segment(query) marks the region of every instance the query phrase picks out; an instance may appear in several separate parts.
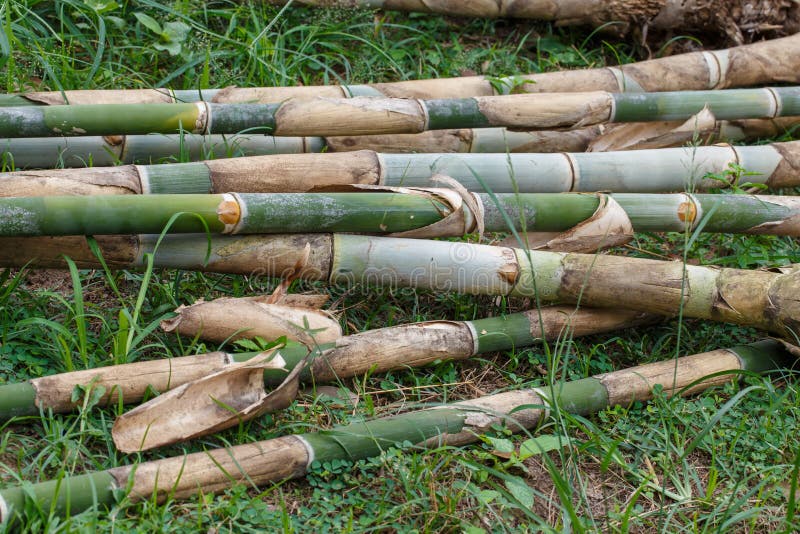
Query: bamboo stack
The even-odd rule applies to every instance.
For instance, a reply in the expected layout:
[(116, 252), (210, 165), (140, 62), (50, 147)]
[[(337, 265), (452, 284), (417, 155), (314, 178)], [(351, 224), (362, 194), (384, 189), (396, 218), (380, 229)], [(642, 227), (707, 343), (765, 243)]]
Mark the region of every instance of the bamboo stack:
[[(489, 80), (482, 77), (375, 84), (286, 88), (227, 88), (207, 90), (74, 91), (9, 95), (0, 98), (0, 136), (14, 163), (41, 165), (58, 146), (71, 146), (70, 159), (113, 147), (102, 164), (168, 155), (177, 144), (194, 160), (207, 149), (232, 155), (269, 153), (274, 155), (176, 164), (3, 173), (0, 182), (0, 267), (64, 267), (66, 255), (80, 267), (138, 268), (144, 265), (283, 278), (276, 296), (297, 278), (336, 284), (416, 288), (531, 299), (538, 308), (523, 313), (471, 321), (432, 321), (343, 336), (337, 322), (319, 311), (253, 305), (255, 301), (201, 304), (182, 311), (166, 328), (223, 342), (243, 333), (292, 339), (269, 351), (239, 354), (219, 352), (67, 373), (0, 387), (0, 419), (74, 410), (74, 387), (89, 384), (103, 389), (99, 404), (139, 402), (152, 387), (163, 394), (123, 415), (113, 427), (118, 450), (135, 452), (194, 438), (288, 406), (301, 384), (454, 360), (565, 336), (596, 334), (678, 315), (750, 326), (793, 340), (800, 329), (800, 270), (747, 271), (579, 252), (624, 244), (638, 231), (714, 232), (800, 236), (800, 202), (794, 196), (700, 195), (694, 189), (741, 185), (721, 177), (735, 164), (757, 174), (747, 181), (777, 189), (799, 185), (800, 143), (791, 142), (752, 147), (723, 146), (603, 152), (679, 145), (688, 139), (737, 138), (776, 133), (800, 123), (800, 86), (764, 86), (800, 82), (800, 35), (720, 51), (695, 53), (623, 66)], [(244, 478), (262, 484), (305, 475), (312, 460), (373, 457), (384, 447), (407, 441), (422, 446), (469, 444), (492, 425), (503, 422), (513, 431), (533, 428), (554, 406), (581, 415), (650, 398), (656, 385), (683, 395), (727, 382), (738, 371), (766, 372), (784, 365), (791, 347), (775, 339), (559, 384), (490, 396), (319, 432), (314, 432), (0, 491), (0, 521), (12, 521), (28, 498), (60, 513), (76, 513), (95, 504), (112, 505), (115, 491), (128, 488), (131, 499), (185, 497), (199, 491), (217, 492)], [(370, 7), (532, 18), (596, 24), (610, 16), (663, 29), (680, 17), (688, 28), (720, 31), (739, 43), (747, 16), (785, 23), (783, 31), (792, 32), (800, 19), (796, 5), (746, 16), (717, 1), (688, 14), (656, 1), (635, 12), (621, 2), (554, 2), (548, 12), (541, 2), (366, 2)], [(487, 232), (511, 232), (517, 248), (432, 240)], [(510, 154), (533, 144), (547, 154)], [(563, 306), (539, 309), (541, 301)], [(431, 188), (433, 174), (444, 187)], [(328, 150), (342, 154), (300, 154)]]
[(130, 499), (163, 502), (167, 499), (186, 499), (200, 492), (219, 492), (245, 480), (261, 486), (303, 476), (313, 461), (355, 460), (377, 456), (385, 449), (409, 442), (417, 447), (462, 446), (476, 441), (494, 425), (502, 425), (514, 433), (533, 428), (543, 420), (553, 405), (572, 413), (587, 415), (609, 407), (650, 399), (654, 388), (660, 386), (669, 394), (691, 394), (729, 381), (741, 371), (766, 372), (784, 366), (790, 357), (783, 345), (774, 339), (757, 343), (683, 357), (670, 362), (661, 362), (545, 387), (508, 392), (335, 428), (323, 432), (289, 435), (261, 442), (179, 456), (44, 482), (0, 490), (0, 521), (10, 525), (25, 508), (26, 501), (32, 499), (40, 509), (50, 510), (60, 515), (73, 515), (96, 506), (111, 507), (116, 501), (116, 494), (124, 487)]

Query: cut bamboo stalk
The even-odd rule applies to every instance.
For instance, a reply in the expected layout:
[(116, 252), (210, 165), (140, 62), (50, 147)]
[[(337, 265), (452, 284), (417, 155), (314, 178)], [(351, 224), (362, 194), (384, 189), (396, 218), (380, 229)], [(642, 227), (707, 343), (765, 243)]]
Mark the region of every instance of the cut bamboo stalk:
[(334, 232), (383, 233), (420, 238), (459, 236), (484, 230), (495, 232), (509, 231), (508, 221), (513, 222), (517, 231), (563, 232), (606, 216), (611, 218), (619, 234), (606, 225), (598, 230), (612, 242), (618, 237), (629, 238), (632, 231), (693, 231), (800, 236), (800, 198), (787, 196), (688, 194), (602, 194), (502, 193), (492, 197), (484, 193), (460, 193), (450, 189), (370, 187), (370, 192), (339, 193), (232, 193), (205, 195), (128, 195), (13, 197), (0, 198), (0, 236), (13, 237), (139, 233), (159, 233), (168, 227), (169, 233), (265, 234), (272, 233)]
[[(490, 0), (299, 0), (297, 3), (312, 6), (361, 7), (365, 8), (434, 13), (456, 16), (491, 18), (505, 17), (553, 21), (558, 26), (588, 25), (609, 32), (624, 34), (634, 28), (647, 27), (650, 32), (684, 32), (721, 35), (736, 44), (764, 35), (774, 36), (792, 34), (800, 31), (800, 8), (793, 2), (770, 1), (756, 2), (741, 0), (709, 0), (702, 2), (676, 2), (669, 0), (640, 0), (636, 1), (616, 0), (517, 0), (506, 2)], [(286, 4), (288, 0), (269, 0), (276, 4)]]
[(797, 127), (800, 117), (785, 117), (771, 120), (753, 119), (738, 121), (714, 121), (703, 126), (692, 122), (686, 127), (681, 121), (664, 123), (648, 123), (647, 135), (618, 134), (620, 140), (608, 145), (606, 138), (621, 127), (641, 126), (635, 123), (610, 128), (597, 126), (566, 131), (520, 131), (497, 128), (435, 130), (418, 134), (379, 135), (375, 136), (284, 137), (244, 134), (229, 136), (213, 135), (209, 136), (164, 134), (99, 137), (95, 136), (0, 139), (1, 161), (5, 168), (101, 167), (122, 164), (149, 164), (178, 159), (196, 161), (212, 156), (217, 159), (240, 156), (369, 150), (399, 153), (459, 153), (574, 152), (676, 147), (691, 144), (762, 139), (786, 134)]
[(776, 340), (760, 342), (641, 366), (542, 388), (523, 389), (349, 425), (318, 432), (280, 437), (265, 441), (135, 464), (31, 485), (9, 487), (0, 491), (0, 521), (8, 524), (24, 513), (26, 501), (33, 499), (39, 509), (51, 510), (58, 515), (76, 514), (96, 506), (112, 506), (123, 488), (133, 501), (151, 499), (162, 502), (169, 498), (186, 499), (198, 493), (218, 492), (241, 483), (266, 485), (305, 475), (314, 461), (327, 462), (337, 459), (356, 460), (377, 456), (386, 449), (409, 442), (418, 447), (460, 446), (475, 442), (494, 425), (502, 425), (515, 432), (533, 428), (546, 418), (553, 404), (570, 413), (588, 415), (616, 405), (627, 405), (652, 398), (654, 388), (660, 386), (668, 395), (696, 393), (736, 378), (741, 371), (763, 373), (778, 369), (792, 359), (785, 347)]
[[(605, 191), (624, 192), (664, 192), (727, 187), (728, 182), (713, 178), (703, 179), (709, 173), (722, 177), (734, 163), (747, 171), (746, 181), (771, 187), (792, 187), (800, 184), (800, 141), (757, 146), (715, 146), (599, 153), (517, 154), (397, 154), (362, 151), (347, 153), (272, 155), (188, 163), (44, 170), (0, 173), (0, 197), (121, 194), (275, 193), (311, 192), (357, 184), (399, 187), (431, 187), (433, 175), (442, 174), (457, 180), (469, 191), (487, 190), (497, 193), (540, 193)], [(646, 177), (640, 170), (648, 167)]]
[[(335, 339), (310, 331), (313, 340), (305, 344), (289, 343), (278, 351), (285, 363), (284, 368), (264, 372), (266, 387), (274, 387), (283, 382), (290, 371), (302, 362), (312, 346), (315, 359), (302, 376), (304, 380), (323, 382), (370, 372), (385, 372), (393, 369), (423, 366), (439, 360), (458, 360), (489, 352), (508, 350), (562, 337), (577, 337), (608, 332), (656, 321), (658, 316), (623, 310), (595, 310), (587, 308), (550, 307), (537, 310), (471, 321), (431, 321), (378, 329)], [(0, 386), (0, 420), (26, 415), (36, 415), (42, 410), (63, 413), (75, 410), (81, 404), (72, 398), (76, 386), (90, 386), (103, 392), (97, 404), (139, 403), (148, 391), (165, 392), (262, 355), (262, 353), (239, 353), (213, 352), (204, 354), (105, 367), (38, 378), (21, 383)], [(210, 330), (190, 320), (182, 326), (182, 333), (213, 340), (235, 338), (243, 327), (250, 327), (248, 335), (275, 339), (274, 327), (264, 325), (283, 309), (271, 305), (262, 305), (257, 310), (249, 309), (243, 319), (240, 307), (252, 304), (249, 299), (224, 299), (204, 304), (203, 317), (213, 317), (215, 328)], [(305, 314), (306, 310), (294, 309), (292, 314)], [(173, 330), (171, 323), (166, 323), (167, 330)]]
[[(204, 235), (166, 236), (159, 246), (153, 264), (162, 267), (277, 277), (305, 261), (300, 277), (335, 284), (363, 284), (394, 287), (408, 287), (475, 294), (535, 297), (548, 302), (576, 302), (595, 307), (618, 307), (666, 315), (677, 314), (681, 309), (686, 316), (753, 326), (789, 337), (800, 331), (800, 271), (785, 273), (704, 267), (665, 261), (598, 255), (534, 251), (466, 243), (337, 234), (294, 234), (269, 236), (211, 236), (208, 256), (209, 239)], [(68, 255), (81, 267), (99, 267), (99, 262), (82, 236), (65, 238), (25, 238), (0, 240), (0, 266), (9, 267), (31, 266), (65, 268), (63, 255)], [(97, 241), (108, 264), (114, 268), (132, 268), (145, 264), (144, 254), (153, 253), (159, 236), (109, 236)], [(311, 248), (306, 260), (306, 246)]]
[(375, 97), (293, 99), (273, 104), (221, 104), (201, 102), (182, 104), (115, 104), (12, 107), (0, 108), (0, 135), (7, 137), (31, 137), (192, 132), (204, 134), (267, 133), (279, 136), (318, 136), (408, 134), (456, 128), (504, 127), (530, 129), (578, 128), (597, 124), (686, 120), (707, 108), (719, 120), (761, 119), (800, 115), (800, 86), (771, 88), (651, 93), (612, 93), (604, 91), (573, 93), (545, 93), (430, 100)]
[(714, 51), (693, 52), (616, 66), (498, 77), (475, 76), (353, 85), (238, 88), (190, 90), (152, 89), (120, 90), (85, 90), (23, 93), (14, 95), (0, 95), (0, 106), (161, 103), (184, 103), (202, 101), (221, 103), (266, 103), (279, 102), (290, 98), (376, 96), (403, 98), (462, 98), (514, 93), (538, 93), (600, 91), (619, 92), (650, 92), (722, 89), (785, 83), (800, 83), (800, 36), (795, 35)]

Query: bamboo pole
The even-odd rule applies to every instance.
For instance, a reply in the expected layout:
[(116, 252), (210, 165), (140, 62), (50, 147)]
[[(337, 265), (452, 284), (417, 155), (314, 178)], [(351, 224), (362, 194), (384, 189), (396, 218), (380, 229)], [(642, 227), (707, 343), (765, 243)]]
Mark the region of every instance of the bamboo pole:
[[(208, 160), (203, 162), (28, 171), (0, 173), (0, 197), (121, 194), (258, 193), (296, 193), (322, 191), (355, 184), (401, 187), (428, 187), (432, 185), (432, 175), (448, 175), (470, 191), (488, 190), (497, 193), (541, 193), (605, 191), (650, 193), (727, 187), (728, 182), (703, 177), (710, 173), (721, 177), (734, 163), (749, 172), (744, 181), (775, 187), (800, 186), (800, 141), (767, 145), (739, 147), (728, 145), (600, 153), (514, 154), (396, 154), (367, 151), (324, 154), (298, 154), (244, 157), (233, 160)], [(645, 176), (640, 170), (645, 167), (649, 170)]]
[[(332, 339), (311, 332), (309, 341), (290, 343), (274, 352), (283, 360), (283, 368), (266, 370), (261, 388), (279, 386), (296, 366), (303, 364), (311, 346), (313, 360), (301, 377), (305, 381), (326, 382), (371, 372), (384, 372), (394, 369), (423, 366), (439, 360), (459, 360), (490, 352), (508, 350), (562, 337), (577, 337), (608, 332), (656, 321), (658, 316), (624, 310), (595, 310), (587, 308), (548, 307), (542, 309), (471, 321), (431, 321), (384, 328)], [(37, 415), (41, 411), (67, 414), (81, 404), (72, 397), (75, 387), (89, 385), (103, 393), (98, 400), (98, 406), (139, 403), (148, 391), (163, 393), (266, 354), (217, 352), (97, 368), (42, 377), (15, 384), (0, 385), (0, 421), (17, 416)], [(234, 337), (244, 326), (253, 326), (248, 335), (270, 335), (275, 329), (264, 330), (263, 319), (272, 320), (280, 308), (268, 306), (247, 314), (246, 322), (241, 322), (241, 299), (226, 299), (219, 304), (205, 303), (218, 308), (205, 314), (222, 315), (227, 311), (227, 323), (219, 316), (212, 331), (197, 329), (194, 333), (204, 338)], [(246, 396), (243, 387), (230, 390), (224, 396)], [(304, 314), (306, 310), (295, 310), (294, 314)], [(234, 399), (229, 406), (242, 404)]]
[(684, 53), (656, 59), (608, 67), (581, 69), (500, 77), (473, 76), (383, 83), (284, 87), (263, 87), (192, 90), (152, 89), (117, 90), (74, 90), (0, 95), (0, 106), (113, 104), (126, 103), (183, 103), (201, 101), (221, 103), (266, 103), (279, 102), (290, 98), (376, 96), (403, 98), (462, 98), (502, 94), (599, 91), (620, 92), (652, 92), (720, 89), (787, 83), (800, 83), (800, 36), (795, 35), (720, 50)]
[(376, 456), (386, 449), (409, 441), (418, 447), (461, 446), (474, 442), (493, 425), (502, 425), (515, 432), (533, 428), (545, 419), (554, 404), (571, 413), (588, 415), (612, 406), (650, 400), (654, 387), (661, 386), (668, 395), (696, 393), (731, 380), (742, 370), (763, 373), (780, 368), (790, 357), (783, 345), (773, 340), (683, 357), (672, 361), (654, 363), (543, 388), (523, 389), (333, 428), (325, 431), (280, 437), (265, 441), (146, 462), (39, 483), (0, 489), (0, 521), (9, 525), (24, 513), (26, 502), (32, 499), (40, 509), (51, 510), (59, 515), (75, 514), (96, 506), (111, 507), (121, 489), (134, 501), (149, 499), (162, 502), (169, 498), (186, 499), (200, 492), (218, 492), (243, 482), (262, 486), (305, 475), (313, 461), (327, 462), (336, 459), (356, 460)]
[(373, 97), (292, 99), (275, 104), (221, 104), (201, 102), (182, 104), (114, 104), (11, 107), (0, 108), (0, 135), (7, 137), (31, 137), (192, 132), (206, 134), (230, 134), (244, 132), (268, 133), (279, 136), (317, 136), (408, 134), (456, 128), (504, 127), (531, 129), (578, 128), (597, 124), (687, 120), (706, 108), (720, 120), (761, 119), (800, 115), (800, 87), (776, 87), (772, 88), (652, 93), (613, 93), (602, 91), (575, 93), (545, 93), (430, 100)]
[[(597, 307), (618, 307), (666, 315), (677, 314), (681, 309), (685, 316), (749, 325), (790, 337), (800, 330), (800, 291), (797, 287), (800, 271), (784, 273), (695, 266), (675, 262), (600, 255), (533, 251), (468, 243), (338, 234), (294, 234), (269, 236), (165, 236), (154, 258), (155, 266), (263, 276), (281, 276), (304, 264), (299, 276), (308, 280), (319, 280), (334, 284), (359, 284), (517, 297), (535, 297), (547, 302), (576, 303)], [(70, 256), (80, 267), (99, 267), (99, 262), (83, 237), (0, 239), (0, 267), (26, 266), (64, 268), (63, 254)], [(113, 268), (132, 268), (145, 264), (144, 255), (153, 253), (159, 236), (105, 236), (96, 242), (108, 265)]]
[[(178, 135), (174, 134), (23, 138), (15, 139), (0, 139), (0, 164), (9, 169), (80, 167), (99, 167), (123, 164), (149, 164), (178, 159), (196, 161), (212, 156), (218, 159), (242, 156), (369, 150), (400, 153), (541, 153), (647, 149), (684, 146), (688, 143), (694, 144), (754, 140), (784, 135), (797, 127), (800, 117), (784, 117), (770, 120), (710, 121), (699, 125), (697, 121), (657, 123), (647, 123), (650, 127), (635, 123), (612, 128), (597, 126), (565, 131), (523, 131), (495, 128), (435, 130), (418, 134), (363, 136), (295, 137), (277, 137), (251, 134), (202, 136), (192, 134)], [(606, 141), (610, 134), (615, 132), (621, 127), (638, 128), (634, 136), (622, 131), (613, 142)]]
[(139, 233), (159, 233), (166, 228), (172, 233), (252, 234), (326, 232), (384, 233), (419, 238), (460, 236), (483, 231), (501, 232), (510, 230), (509, 221), (519, 231), (562, 232), (595, 222), (610, 242), (628, 239), (633, 231), (693, 231), (800, 236), (800, 198), (788, 196), (724, 195), (704, 194), (599, 194), (505, 193), (494, 195), (441, 189), (369, 187), (369, 192), (338, 193), (233, 193), (202, 195), (126, 195), (15, 197), (0, 198), (0, 237), (18, 237)]
[[(297, 0), (299, 4), (314, 6), (356, 7), (416, 12), (438, 13), (447, 15), (489, 18), (505, 17), (551, 21), (558, 26), (588, 25), (615, 33), (627, 33), (633, 28), (648, 27), (650, 32), (682, 32), (722, 35), (736, 44), (763, 35), (785, 35), (800, 32), (800, 10), (795, 3), (778, 1), (750, 2), (743, 0), (709, 0), (702, 2), (676, 2), (668, 0), (553, 0), (545, 2), (538, 0), (515, 0), (507, 3), (494, 0)], [(288, 0), (270, 0), (276, 4), (286, 4)]]

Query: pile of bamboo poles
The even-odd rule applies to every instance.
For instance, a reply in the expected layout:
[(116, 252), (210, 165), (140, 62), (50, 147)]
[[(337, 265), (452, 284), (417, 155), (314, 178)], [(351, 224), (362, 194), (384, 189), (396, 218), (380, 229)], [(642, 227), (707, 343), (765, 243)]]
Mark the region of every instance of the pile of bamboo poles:
[[(767, 372), (789, 365), (800, 328), (800, 270), (790, 268), (759, 271), (707, 267), (594, 253), (629, 242), (636, 232), (710, 232), (800, 236), (800, 202), (794, 196), (696, 193), (717, 188), (786, 188), (800, 185), (800, 141), (753, 146), (683, 146), (689, 139), (701, 143), (775, 136), (800, 124), (800, 35), (710, 52), (695, 53), (615, 67), (512, 77), (493, 83), (481, 77), (360, 85), (289, 88), (223, 88), (199, 92), (162, 89), (17, 94), (0, 96), (0, 147), (15, 166), (52, 167), (54, 153), (68, 166), (91, 158), (97, 167), (14, 171), (0, 174), (0, 267), (65, 268), (65, 256), (82, 268), (136, 269), (143, 265), (282, 278), (273, 296), (205, 302), (182, 308), (162, 326), (169, 332), (221, 342), (243, 337), (288, 338), (287, 342), (261, 353), (219, 352), (86, 370), (0, 386), (0, 420), (72, 411), (75, 386), (99, 388), (98, 405), (139, 403), (151, 388), (162, 394), (119, 417), (112, 434), (120, 452), (142, 451), (213, 433), (286, 406), (297, 397), (300, 385), (513, 349), (542, 341), (604, 333), (679, 316), (747, 325), (783, 337), (543, 387), (503, 393), (336, 428), (0, 491), (0, 520), (12, 521), (30, 499), (59, 513), (76, 513), (97, 504), (112, 505), (116, 491), (126, 489), (132, 499), (187, 497), (198, 491), (219, 491), (245, 479), (262, 485), (304, 475), (313, 460), (366, 458), (405, 441), (420, 447), (469, 444), (495, 423), (516, 431), (534, 428), (555, 408), (583, 415), (649, 398), (657, 385), (669, 394), (689, 394), (732, 380), (740, 371)], [(332, 284), (403, 287), (530, 299), (538, 306), (526, 312), (470, 321), (435, 320), (346, 335), (315, 297), (285, 295), (285, 287), (296, 278)], [(615, 2), (591, 2), (579, 12), (539, 10), (534, 3), (366, 2), (371, 7), (491, 16), (515, 16), (594, 24), (622, 13)], [(512, 233), (514, 247), (433, 239), (487, 233)], [(711, 3), (722, 15), (713, 27), (737, 42), (744, 37), (728, 6)], [(664, 5), (655, 6), (623, 22), (665, 24)], [(790, 28), (799, 21), (796, 6), (770, 12)], [(193, 162), (155, 163), (176, 153), (176, 143), (187, 148)], [(688, 19), (695, 29), (708, 30), (707, 21)], [(230, 159), (209, 159), (207, 148)]]

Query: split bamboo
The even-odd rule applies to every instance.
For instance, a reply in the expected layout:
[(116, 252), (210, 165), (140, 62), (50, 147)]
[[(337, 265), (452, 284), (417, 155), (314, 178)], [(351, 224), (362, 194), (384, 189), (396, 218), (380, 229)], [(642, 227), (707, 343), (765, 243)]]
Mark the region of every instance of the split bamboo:
[[(299, 276), (308, 280), (321, 280), (333, 284), (361, 284), (516, 297), (534, 297), (547, 302), (576, 303), (598, 307), (617, 307), (667, 315), (682, 313), (686, 316), (753, 326), (792, 338), (800, 329), (800, 270), (791, 270), (785, 273), (706, 267), (675, 262), (602, 255), (534, 251), (468, 243), (339, 234), (292, 234), (269, 236), (210, 236), (201, 235), (165, 236), (154, 257), (155, 266), (265, 276), (282, 276), (304, 264)], [(52, 238), (0, 238), (0, 266), (10, 267), (30, 266), (64, 268), (63, 255), (68, 255), (82, 267), (96, 267), (100, 265), (84, 237)], [(145, 264), (144, 255), (154, 253), (159, 236), (98, 236), (97, 245), (111, 268), (131, 268)]]
[(185, 499), (199, 493), (218, 492), (244, 482), (263, 486), (306, 475), (313, 461), (327, 462), (337, 459), (356, 460), (376, 456), (386, 449), (409, 441), (417, 447), (461, 446), (478, 441), (480, 435), (496, 424), (515, 432), (533, 428), (546, 418), (553, 405), (572, 413), (588, 415), (612, 406), (650, 400), (654, 387), (661, 386), (668, 395), (695, 393), (734, 379), (741, 371), (768, 372), (779, 368), (791, 359), (787, 351), (778, 341), (769, 340), (747, 345), (694, 355), (544, 387), (508, 392), (364, 422), (358, 422), (324, 431), (285, 436), (265, 441), (146, 462), (34, 484), (9, 487), (0, 491), (0, 520), (13, 528), (13, 521), (25, 512), (27, 502), (33, 500), (37, 507), (61, 515), (78, 513), (96, 506), (111, 507), (123, 489), (131, 500), (152, 499), (161, 503), (168, 498)]
[(267, 133), (279, 136), (322, 136), (412, 134), (432, 130), (463, 128), (505, 127), (527, 129), (579, 128), (598, 124), (687, 120), (707, 108), (717, 120), (762, 119), (800, 115), (800, 86), (767, 88), (651, 93), (612, 93), (605, 91), (570, 93), (546, 93), (429, 100), (375, 97), (290, 99), (281, 103), (263, 104), (222, 104), (202, 102), (182, 104), (113, 104), (10, 107), (0, 108), (0, 135), (7, 137), (32, 137), (98, 135), (115, 135), (188, 132), (206, 134)]
[[(609, 332), (656, 321), (658, 316), (623, 310), (595, 310), (587, 308), (548, 307), (537, 310), (471, 321), (431, 321), (378, 329), (336, 339), (324, 339), (313, 333), (311, 341), (288, 343), (284, 347), (268, 353), (279, 356), (283, 364), (281, 369), (272, 368), (264, 371), (262, 384), (248, 383), (224, 392), (219, 400), (230, 407), (241, 406), (242, 399), (258, 398), (258, 394), (244, 395), (249, 387), (273, 388), (281, 384), (295, 367), (304, 363), (311, 347), (313, 359), (301, 376), (303, 380), (321, 383), (371, 372), (385, 372), (393, 369), (418, 367), (442, 360), (461, 360), (480, 354), (528, 346), (545, 339), (551, 340)], [(265, 355), (265, 353), (212, 353), (112, 366), (60, 374), (0, 386), (0, 420), (46, 412), (63, 413), (75, 410), (81, 403), (73, 399), (74, 387), (90, 385), (103, 393), (98, 400), (99, 406), (121, 403), (131, 404), (140, 402), (148, 391), (163, 393)], [(260, 326), (265, 316), (271, 320), (278, 309), (269, 305), (247, 315), (247, 321), (255, 327), (248, 335), (271, 334)], [(229, 321), (209, 332), (201, 328), (197, 332), (200, 336), (218, 338), (223, 331), (233, 338), (245, 323), (235, 324)], [(240, 303), (227, 299), (221, 306), (235, 314)]]
[(0, 106), (113, 104), (180, 103), (203, 101), (219, 103), (267, 103), (278, 102), (291, 98), (377, 96), (401, 98), (462, 98), (503, 94), (600, 91), (619, 92), (650, 92), (723, 89), (785, 83), (800, 83), (800, 36), (794, 35), (720, 50), (693, 52), (616, 66), (529, 74), (501, 77), (476, 76), (382, 83), (338, 85), (207, 89), (201, 90), (144, 89), (128, 90), (74, 90), (0, 95)]
[(495, 128), (436, 130), (417, 134), (311, 137), (279, 137), (245, 134), (228, 136), (216, 135), (205, 136), (168, 134), (142, 135), (20, 138), (16, 139), (0, 139), (0, 162), (6, 168), (12, 169), (108, 166), (123, 164), (150, 164), (173, 160), (195, 161), (209, 157), (222, 158), (271, 154), (284, 154), (372, 150), (399, 153), (497, 153), (538, 152), (542, 153), (648, 149), (684, 146), (688, 144), (727, 142), (763, 139), (791, 133), (800, 124), (800, 117), (785, 117), (770, 120), (754, 119), (735, 121), (695, 121), (616, 125), (611, 128), (599, 126), (563, 131), (523, 131)]
[[(402, 11), (436, 13), (448, 15), (489, 18), (506, 17), (556, 22), (557, 26), (589, 25), (608, 32), (626, 33), (633, 28), (647, 27), (650, 32), (670, 32), (712, 34), (723, 36), (732, 42), (739, 43), (764, 35), (772, 36), (792, 34), (800, 31), (800, 9), (795, 2), (778, 0), (755, 2), (744, 0), (708, 0), (701, 2), (679, 2), (668, 0), (514, 0), (510, 1), (482, 0), (298, 0), (297, 3), (312, 6), (359, 7)], [(272, 4), (286, 4), (288, 0), (271, 0)]]
[[(317, 192), (353, 185), (404, 187), (431, 187), (433, 174), (452, 177), (468, 190), (501, 193), (540, 193), (605, 191), (654, 193), (727, 187), (732, 176), (725, 174), (734, 163), (748, 172), (741, 180), (776, 188), (800, 186), (800, 141), (768, 145), (736, 147), (728, 145), (601, 153), (511, 154), (397, 154), (366, 151), (324, 154), (297, 154), (245, 157), (234, 160), (208, 160), (203, 162), (45, 170), (0, 173), (0, 197), (125, 194), (279, 193)], [(703, 178), (712, 173), (717, 178)]]
[(140, 233), (156, 234), (168, 229), (168, 233), (259, 234), (324, 232), (350, 232), (422, 238), (461, 236), (472, 233), (510, 231), (510, 222), (517, 231), (546, 232), (565, 232), (589, 225), (612, 243), (628, 241), (633, 231), (693, 231), (800, 236), (800, 198), (789, 196), (724, 195), (710, 194), (657, 194), (503, 193), (495, 195), (433, 188), (393, 188), (365, 186), (370, 192), (338, 193), (232, 193), (201, 195), (196, 194), (11, 197), (0, 198), (0, 237), (19, 237)]

